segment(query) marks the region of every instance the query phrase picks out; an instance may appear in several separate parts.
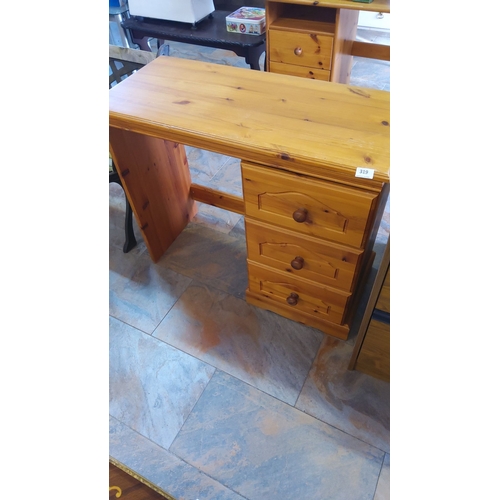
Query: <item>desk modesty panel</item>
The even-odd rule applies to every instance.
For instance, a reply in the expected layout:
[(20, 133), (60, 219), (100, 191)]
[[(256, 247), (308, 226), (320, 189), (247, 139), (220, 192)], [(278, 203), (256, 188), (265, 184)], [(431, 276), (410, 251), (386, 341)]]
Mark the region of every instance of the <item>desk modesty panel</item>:
[[(159, 57), (110, 91), (110, 150), (152, 259), (157, 261), (196, 213), (196, 200), (245, 215), (248, 256), (249, 287), (247, 291), (247, 301), (342, 338), (347, 338), (351, 318), (366, 274), (373, 259), (372, 247), (389, 190), (389, 93), (343, 85), (171, 57)], [(243, 198), (192, 184), (184, 144), (242, 159)], [(368, 171), (372, 178), (359, 177), (359, 167)]]

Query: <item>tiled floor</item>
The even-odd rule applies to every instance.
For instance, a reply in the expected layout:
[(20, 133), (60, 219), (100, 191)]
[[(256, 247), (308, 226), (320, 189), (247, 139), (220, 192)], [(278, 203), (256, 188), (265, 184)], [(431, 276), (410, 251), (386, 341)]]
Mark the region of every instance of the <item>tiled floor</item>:
[[(136, 225), (139, 245), (128, 254), (123, 253), (124, 194), (118, 185), (110, 184), (110, 372), (109, 435), (110, 455), (180, 500), (282, 500), (295, 497), (311, 500), (384, 500), (389, 498), (389, 384), (347, 368), (355, 340), (355, 333), (346, 341), (337, 340), (320, 332), (247, 304), (243, 298), (247, 283), (244, 225), (242, 216), (200, 204), (199, 213), (156, 265), (151, 261)], [(239, 160), (186, 147), (194, 182), (241, 194)], [(356, 59), (351, 83), (389, 90), (389, 63)], [(246, 67), (244, 61), (229, 52), (171, 43), (171, 56), (187, 57)], [(377, 266), (389, 233), (389, 203), (376, 241)], [(360, 308), (353, 326), (355, 332), (362, 312)]]

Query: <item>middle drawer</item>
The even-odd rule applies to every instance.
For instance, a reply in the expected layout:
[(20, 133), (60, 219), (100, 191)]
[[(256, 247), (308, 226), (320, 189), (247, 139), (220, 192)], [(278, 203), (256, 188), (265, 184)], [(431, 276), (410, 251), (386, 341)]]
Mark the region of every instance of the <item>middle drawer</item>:
[(351, 292), (363, 253), (362, 250), (354, 249), (329, 242), (300, 235), (292, 231), (277, 228), (259, 221), (245, 218), (247, 250), (249, 260), (328, 286)]

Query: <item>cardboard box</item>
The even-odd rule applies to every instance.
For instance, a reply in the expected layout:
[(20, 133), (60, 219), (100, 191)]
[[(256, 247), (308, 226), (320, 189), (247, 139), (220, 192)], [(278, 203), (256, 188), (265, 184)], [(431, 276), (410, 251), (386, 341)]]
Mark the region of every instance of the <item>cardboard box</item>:
[(255, 35), (262, 35), (265, 31), (265, 9), (261, 8), (246, 7), (242, 7), (226, 17), (227, 32)]

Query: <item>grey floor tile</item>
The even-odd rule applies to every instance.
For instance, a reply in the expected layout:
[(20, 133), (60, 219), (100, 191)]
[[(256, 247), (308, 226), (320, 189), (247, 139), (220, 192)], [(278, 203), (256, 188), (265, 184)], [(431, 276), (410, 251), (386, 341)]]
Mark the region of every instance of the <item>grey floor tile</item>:
[(109, 413), (118, 420), (164, 448), (168, 448), (213, 374), (214, 368), (150, 336), (115, 319), (110, 318), (109, 391), (110, 400)]
[(178, 500), (245, 500), (244, 498), (225, 487), (196, 468), (191, 466), (173, 454), (147, 439), (112, 417), (109, 417), (109, 455), (125, 465)]
[(241, 216), (241, 218), (228, 234), (231, 236), (234, 236), (242, 238), (246, 238), (245, 222), (245, 218)]
[(211, 180), (219, 171), (231, 158), (227, 156), (196, 148), (188, 146), (185, 146), (192, 182), (203, 185), (208, 185)]
[(198, 203), (198, 212), (191, 222), (191, 225), (202, 226), (227, 234), (231, 233), (237, 224), (241, 222), (243, 216), (237, 213), (235, 213), (202, 203)]
[(306, 498), (310, 500), (372, 500), (384, 457), (384, 453), (293, 408), (259, 391), (228, 375), (217, 371), (170, 448), (179, 457), (249, 500), (281, 500), (291, 498)]
[(243, 238), (230, 236), (224, 233), (196, 224), (190, 223), (167, 251), (158, 264), (162, 266), (236, 296), (243, 299), (248, 282), (246, 259), (247, 255), (245, 242)]
[(207, 185), (212, 188), (223, 192), (242, 197), (241, 161), (235, 158), (230, 158), (210, 181)]
[(351, 85), (380, 90), (391, 90), (387, 87), (389, 86), (390, 62), (358, 57), (355, 56), (351, 72), (350, 83)]
[(326, 335), (297, 402), (296, 407), (321, 420), (384, 451), (389, 452), (390, 432), (389, 428), (390, 412), (390, 384), (357, 371), (351, 371), (347, 369), (354, 346)]
[(375, 495), (373, 500), (389, 500), (390, 496), (390, 455), (386, 454), (383, 465), (380, 475)]
[(109, 304), (110, 315), (127, 323), (147, 333), (152, 333), (192, 280), (170, 269), (158, 265), (152, 262), (147, 251), (136, 257), (123, 254), (120, 249), (111, 249), (110, 279)]
[(321, 332), (248, 304), (243, 300), (200, 283), (192, 283), (153, 334), (154, 336), (228, 373), (287, 403), (293, 405), (296, 401), (323, 337)]

